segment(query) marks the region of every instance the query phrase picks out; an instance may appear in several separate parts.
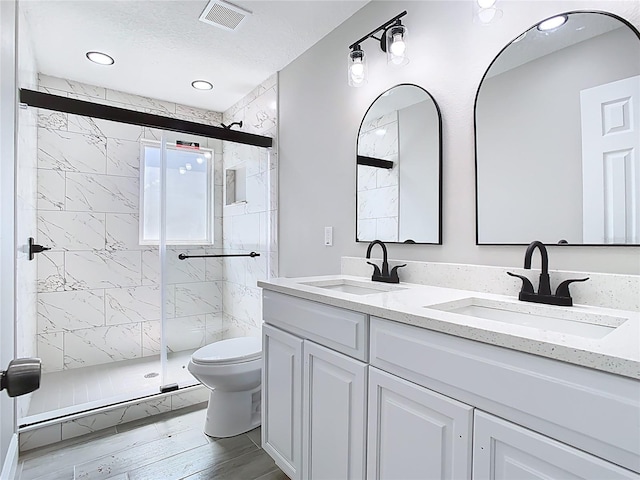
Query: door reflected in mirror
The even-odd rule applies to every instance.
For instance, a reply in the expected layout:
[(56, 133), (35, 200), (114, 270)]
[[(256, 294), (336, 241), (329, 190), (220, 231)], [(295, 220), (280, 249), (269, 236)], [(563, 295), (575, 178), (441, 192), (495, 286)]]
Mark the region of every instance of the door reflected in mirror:
[(357, 142), (357, 200), (356, 241), (367, 242), (377, 239), (389, 243), (408, 243), (441, 244), (441, 118), (438, 106), (427, 91), (415, 85), (403, 84), (391, 88), (378, 97), (369, 108), (361, 124)]
[(512, 41), (496, 58), (485, 74), (477, 93), (475, 111), (476, 149), (477, 244), (527, 244), (534, 238), (549, 244), (594, 245), (640, 244), (640, 35), (633, 27), (617, 17), (604, 13), (574, 12), (562, 15), (567, 21), (554, 28), (544, 31), (539, 23)]

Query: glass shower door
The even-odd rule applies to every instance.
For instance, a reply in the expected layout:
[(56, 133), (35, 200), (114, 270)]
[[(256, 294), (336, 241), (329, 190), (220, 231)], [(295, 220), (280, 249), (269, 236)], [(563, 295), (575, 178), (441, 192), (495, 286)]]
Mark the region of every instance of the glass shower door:
[(157, 262), (163, 309), (161, 323), (160, 348), (163, 390), (168, 390), (198, 384), (186, 368), (192, 353), (199, 348), (215, 340), (221, 325), (222, 303), (222, 273), (220, 260), (204, 256), (218, 253), (221, 242), (222, 219), (216, 205), (220, 206), (221, 185), (216, 185), (216, 151), (220, 141), (203, 137), (153, 129), (148, 129), (155, 138), (145, 144), (144, 180), (145, 186), (156, 181), (161, 193), (161, 205), (159, 218), (150, 217), (141, 224), (151, 240), (159, 245), (157, 258), (148, 257), (148, 262)]
[(25, 226), (30, 223), (18, 239), (25, 245), (29, 236), (49, 250), (39, 253), (31, 261), (23, 251), (25, 268), (35, 271), (33, 298), (17, 297), (22, 333), (18, 338), (18, 346), (24, 353), (31, 352), (42, 359), (43, 373), (41, 388), (32, 395), (30, 404), (20, 412), (24, 424), (156, 394), (160, 385), (160, 334), (160, 290), (142, 261), (157, 252), (157, 246), (142, 243), (139, 238), (140, 198), (140, 157), (146, 129), (140, 126), (54, 111), (29, 107), (19, 112), (27, 117), (21, 127), (21, 160), (28, 168), (18, 171), (18, 183), (31, 184), (32, 214), (19, 216), (18, 223)]

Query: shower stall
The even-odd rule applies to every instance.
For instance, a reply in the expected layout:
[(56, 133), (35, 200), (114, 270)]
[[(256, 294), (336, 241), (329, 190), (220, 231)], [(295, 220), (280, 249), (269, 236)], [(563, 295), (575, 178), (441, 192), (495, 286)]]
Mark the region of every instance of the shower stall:
[[(213, 341), (243, 335), (260, 336), (261, 313), (260, 292), (255, 282), (276, 272), (275, 215), (275, 155), (271, 146), (275, 132), (275, 108), (269, 114), (274, 119), (269, 129), (255, 127), (252, 133), (220, 128), (221, 123), (241, 119), (251, 129), (252, 108), (263, 110), (275, 100), (275, 78), (262, 86), (253, 106), (247, 103), (224, 114), (191, 108), (41, 75), (36, 89), (22, 89), (19, 115), (17, 189), (19, 194), (16, 222), (18, 243), (26, 246), (18, 253), (17, 286), (18, 354), (42, 358), (43, 376), (40, 389), (20, 401), (18, 425), (27, 429), (135, 400), (157, 398), (154, 409), (159, 412), (172, 409), (169, 392), (182, 392), (197, 384), (186, 368), (193, 351)], [(29, 258), (28, 237), (44, 249)]]

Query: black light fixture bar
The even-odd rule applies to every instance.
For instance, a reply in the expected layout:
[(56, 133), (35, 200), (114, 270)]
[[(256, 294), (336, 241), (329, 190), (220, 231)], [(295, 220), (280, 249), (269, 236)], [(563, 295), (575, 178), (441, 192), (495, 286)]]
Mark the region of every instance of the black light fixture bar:
[(268, 148), (273, 146), (273, 139), (269, 137), (188, 121), (115, 107), (26, 89), (20, 89), (20, 102), (35, 107), (56, 111), (91, 117), (128, 124), (154, 128), (159, 128), (176, 132), (199, 135), (210, 138), (229, 141), (242, 144)]
[(373, 38), (379, 41), (381, 40), (379, 39), (373, 36), (373, 35), (382, 30), (383, 31), (393, 24), (398, 20), (406, 15), (407, 11), (406, 10), (391, 19), (379, 27), (373, 30), (349, 46), (349, 49), (352, 49), (357, 46), (361, 43), (369, 38)]
[(392, 161), (372, 157), (357, 155), (357, 164), (379, 168), (392, 169), (395, 163)]

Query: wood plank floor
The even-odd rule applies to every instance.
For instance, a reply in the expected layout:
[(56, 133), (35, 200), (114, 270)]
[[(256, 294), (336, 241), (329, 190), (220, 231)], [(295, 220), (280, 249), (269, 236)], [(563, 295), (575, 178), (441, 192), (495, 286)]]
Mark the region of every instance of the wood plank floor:
[(212, 439), (202, 432), (207, 408), (199, 406), (145, 419), (26, 452), (19, 457), (18, 480), (91, 480), (95, 479), (126, 480), (165, 480), (178, 479), (201, 480), (205, 479), (228, 480), (288, 480), (271, 459), (260, 447), (260, 428), (242, 435), (223, 439)]

